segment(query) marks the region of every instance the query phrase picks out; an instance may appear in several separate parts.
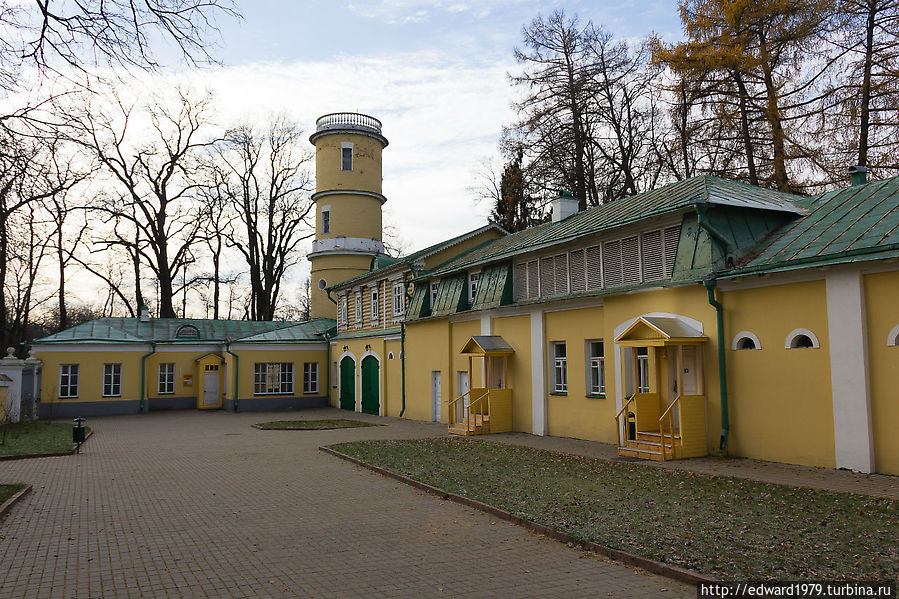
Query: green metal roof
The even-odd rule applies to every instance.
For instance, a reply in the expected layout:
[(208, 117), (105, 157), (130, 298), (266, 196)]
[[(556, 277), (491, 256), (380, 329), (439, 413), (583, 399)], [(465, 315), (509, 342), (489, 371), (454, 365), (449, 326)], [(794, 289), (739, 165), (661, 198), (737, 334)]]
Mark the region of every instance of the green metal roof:
[(239, 343), (290, 343), (319, 342), (323, 341), (323, 335), (337, 323), (334, 319), (320, 318), (304, 322), (239, 339)]
[(430, 246), (399, 258), (385, 257), (375, 258), (374, 267), (371, 271), (333, 285), (328, 288), (333, 289), (344, 288), (367, 278), (373, 273), (398, 265), (401, 267), (439, 252), (465, 241), (483, 232), (494, 229), (508, 236), (507, 231), (495, 223), (489, 223), (484, 226)]
[[(309, 341), (332, 326), (335, 321), (328, 319), (318, 319), (303, 323), (294, 322), (194, 319), (152, 319), (143, 323), (137, 318), (126, 318), (108, 317), (87, 322), (37, 340), (35, 344), (107, 343), (112, 344), (144, 344), (152, 342), (181, 343), (189, 344), (232, 341), (248, 339), (285, 329), (296, 329), (291, 331), (285, 331), (281, 340), (291, 339), (295, 341), (308, 337)], [(186, 325), (197, 329), (198, 336), (180, 336), (176, 333)]]
[(899, 176), (888, 179), (831, 191), (797, 201), (806, 214), (782, 227), (772, 235), (746, 260), (726, 276), (733, 276), (754, 272), (792, 269), (811, 264), (820, 265), (890, 257), (899, 247)]
[(382, 329), (376, 329), (354, 332), (345, 332), (332, 339), (332, 341), (337, 341), (345, 339), (352, 339), (372, 337), (397, 335), (401, 333), (401, 328), (400, 326)]
[(552, 245), (563, 243), (577, 238), (618, 228), (651, 218), (679, 212), (698, 204), (706, 204), (769, 211), (785, 214), (800, 215), (805, 213), (799, 203), (800, 197), (743, 183), (707, 176), (698, 176), (583, 211), (557, 223), (546, 223), (503, 237), (423, 274), (425, 276), (438, 276), (444, 273), (481, 264)]

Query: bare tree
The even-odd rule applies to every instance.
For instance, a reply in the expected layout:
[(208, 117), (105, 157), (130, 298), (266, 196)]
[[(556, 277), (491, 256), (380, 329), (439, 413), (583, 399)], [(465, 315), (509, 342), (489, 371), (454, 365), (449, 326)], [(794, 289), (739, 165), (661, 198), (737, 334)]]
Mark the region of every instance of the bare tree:
[[(208, 125), (209, 97), (198, 99), (179, 91), (176, 106), (170, 107), (160, 100), (148, 105), (144, 112), (149, 121), (153, 139), (147, 141), (135, 123), (135, 108), (115, 99), (119, 113), (114, 120), (108, 112), (92, 111), (85, 106), (74, 114), (70, 126), (73, 140), (91, 152), (119, 192), (104, 195), (89, 209), (114, 224), (111, 234), (99, 242), (102, 247), (125, 249), (134, 260), (137, 308), (143, 303), (140, 287), (141, 267), (149, 267), (159, 285), (158, 306), (160, 318), (175, 318), (174, 297), (194, 282), (183, 278), (179, 288), (178, 279), (193, 261), (191, 247), (200, 237), (201, 220), (195, 199), (200, 184), (194, 177), (201, 154), (215, 142), (204, 134)], [(119, 225), (126, 225), (127, 232), (122, 232)], [(139, 146), (132, 138), (141, 139)]]
[(115, 0), (70, 2), (47, 0), (30, 2), (0, 2), (0, 26), (4, 32), (0, 44), (0, 86), (8, 90), (15, 87), (23, 69), (33, 69), (41, 76), (60, 73), (64, 69), (83, 71), (96, 66), (155, 68), (158, 63), (152, 51), (154, 43), (164, 40), (174, 44), (188, 63), (214, 62), (208, 33), (218, 33), (216, 20), (219, 16), (240, 17), (233, 2), (226, 0)]
[(312, 158), (311, 153), (303, 149), (302, 131), (295, 124), (281, 117), (273, 119), (264, 133), (249, 125), (238, 126), (228, 131), (217, 147), (215, 159), (219, 180), (215, 182), (231, 205), (238, 223), (233, 233), (227, 235), (229, 246), (240, 252), (247, 264), (251, 291), (249, 317), (254, 320), (271, 320), (275, 317), (284, 274), (301, 259), (300, 244), (314, 234), (308, 220), (315, 204), (311, 200), (312, 179), (307, 167)]

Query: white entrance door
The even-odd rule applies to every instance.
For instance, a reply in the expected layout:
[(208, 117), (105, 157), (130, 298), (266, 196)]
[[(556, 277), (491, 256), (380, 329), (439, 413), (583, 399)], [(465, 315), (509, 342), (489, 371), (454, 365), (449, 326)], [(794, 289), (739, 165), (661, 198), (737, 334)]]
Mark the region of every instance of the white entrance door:
[(432, 371), (432, 422), (440, 422), (441, 418), (441, 371)]
[(203, 406), (216, 406), (219, 402), (219, 376), (218, 372), (204, 372), (203, 389)]
[(683, 386), (682, 395), (696, 395), (698, 391), (697, 378), (696, 357), (695, 348), (691, 346), (687, 346), (683, 348), (683, 361), (682, 365), (683, 373)]
[(468, 409), (470, 399), (470, 395), (466, 395), (469, 391), (469, 373), (466, 371), (457, 371), (457, 388), (459, 396), (465, 396), (461, 402), (457, 402), (457, 421), (462, 420)]

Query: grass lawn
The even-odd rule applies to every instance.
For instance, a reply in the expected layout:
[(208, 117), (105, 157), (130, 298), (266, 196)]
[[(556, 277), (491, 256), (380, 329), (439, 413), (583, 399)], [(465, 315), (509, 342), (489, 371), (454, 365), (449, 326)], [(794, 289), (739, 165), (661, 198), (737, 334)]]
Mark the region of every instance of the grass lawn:
[[(3, 441), (3, 432), (6, 431), (5, 442), (0, 445), (0, 456), (12, 455), (60, 453), (69, 451), (73, 448), (72, 437), (72, 425), (67, 423), (29, 422), (19, 422), (0, 426), (0, 441)], [(88, 433), (90, 429), (86, 427)]]
[(276, 421), (256, 424), (256, 426), (263, 430), (319, 430), (360, 427), (379, 426), (379, 424), (347, 419), (321, 419), (319, 420), (302, 420)]
[(889, 499), (805, 489), (663, 469), (634, 463), (618, 463), (484, 441), (457, 439), (429, 439), (409, 441), (372, 441), (345, 443), (331, 446), (338, 451), (451, 492), (473, 498), (580, 538), (725, 580), (768, 579), (862, 579), (895, 580), (899, 574), (899, 503)]
[(27, 485), (21, 484), (10, 484), (8, 485), (0, 485), (0, 505), (1, 505), (12, 496), (19, 491)]

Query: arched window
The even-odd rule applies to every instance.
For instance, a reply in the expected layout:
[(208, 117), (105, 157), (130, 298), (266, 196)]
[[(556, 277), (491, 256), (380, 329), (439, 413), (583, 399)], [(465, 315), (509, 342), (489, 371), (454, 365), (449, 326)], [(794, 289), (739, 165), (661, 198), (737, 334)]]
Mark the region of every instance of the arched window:
[(887, 339), (887, 346), (899, 346), (899, 323), (889, 332)]
[(813, 332), (807, 329), (797, 328), (792, 331), (787, 335), (785, 343), (785, 349), (791, 349), (816, 348), (820, 347), (819, 341)]
[(191, 325), (182, 325), (176, 332), (176, 337), (181, 338), (199, 338), (199, 330), (195, 326)]
[(749, 331), (741, 331), (735, 335), (734, 340), (733, 338), (731, 349), (734, 350), (760, 350), (762, 347), (758, 337), (753, 333)]

